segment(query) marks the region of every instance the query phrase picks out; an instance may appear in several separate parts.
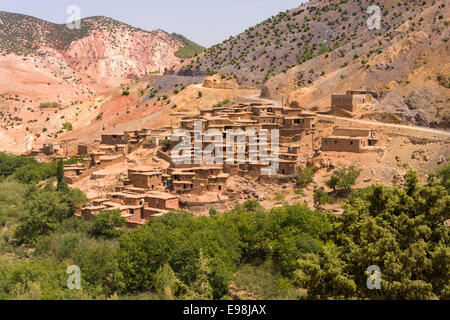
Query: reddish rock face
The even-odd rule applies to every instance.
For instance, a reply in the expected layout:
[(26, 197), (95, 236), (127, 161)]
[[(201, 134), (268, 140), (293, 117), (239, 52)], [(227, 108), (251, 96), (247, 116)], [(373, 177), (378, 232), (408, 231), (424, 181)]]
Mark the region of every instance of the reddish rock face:
[(181, 61), (174, 54), (182, 44), (174, 39), (168, 34), (160, 30), (152, 32), (117, 30), (94, 30), (88, 36), (73, 42), (67, 51), (63, 52), (63, 57), (72, 68), (91, 77), (99, 82), (113, 82), (136, 76), (141, 76), (151, 72), (164, 72), (165, 68), (170, 68), (179, 63)]
[(58, 25), (31, 17), (12, 13), (0, 12), (0, 54), (22, 57), (31, 57), (47, 67), (49, 72), (63, 79), (70, 75), (79, 78), (87, 77), (92, 82), (114, 85), (122, 80), (144, 75), (151, 72), (162, 72), (180, 63), (180, 59), (175, 56), (175, 52), (184, 45), (179, 39), (161, 30), (149, 31), (138, 29), (112, 19), (103, 17), (86, 18), (81, 21), (81, 29), (75, 30), (70, 30), (64, 25)]
[[(119, 113), (125, 114), (126, 105), (138, 103), (129, 97), (122, 97), (119, 86), (149, 73), (161, 73), (181, 62), (174, 54), (184, 43), (176, 37), (161, 30), (145, 31), (105, 17), (86, 18), (81, 21), (81, 29), (75, 30), (68, 29), (66, 25), (58, 25), (28, 16), (0, 11), (0, 150), (17, 153), (27, 152), (34, 144), (38, 145), (54, 137), (65, 122), (71, 122), (75, 127), (78, 122), (81, 126), (90, 125), (101, 114), (106, 119)], [(133, 108), (126, 118), (133, 119), (143, 116), (144, 112), (152, 112), (152, 108), (138, 109)], [(61, 110), (49, 109), (41, 109), (39, 105), (54, 102), (61, 106)], [(106, 106), (113, 106), (108, 109), (103, 109), (102, 104), (107, 101)]]

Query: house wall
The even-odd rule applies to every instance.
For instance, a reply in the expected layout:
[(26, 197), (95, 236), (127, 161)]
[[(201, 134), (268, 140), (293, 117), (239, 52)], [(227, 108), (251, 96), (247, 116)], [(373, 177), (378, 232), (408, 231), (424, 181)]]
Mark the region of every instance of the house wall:
[(92, 145), (88, 145), (80, 144), (78, 146), (78, 155), (89, 154), (94, 150), (94, 147)]
[(336, 138), (323, 138), (322, 141), (322, 148), (321, 146), (322, 151), (327, 151), (348, 152), (361, 152), (361, 148), (367, 146), (369, 140), (365, 140), (350, 138), (342, 138), (338, 137)]
[(125, 144), (125, 138), (123, 134), (111, 135), (104, 135), (106, 134), (102, 135), (101, 143), (107, 145)]
[(296, 173), (295, 164), (297, 163), (293, 162), (279, 162), (279, 167), (278, 174), (286, 175), (290, 176), (291, 175), (295, 175)]
[[(131, 198), (125, 197), (124, 202), (125, 205), (136, 206), (140, 205), (141, 199), (135, 198)], [(144, 198), (143, 196), (142, 198)]]
[(369, 137), (373, 131), (371, 129), (359, 128), (335, 128), (334, 130), (334, 134), (337, 136), (342, 136), (361, 137)]
[(130, 181), (133, 185), (134, 186), (140, 188), (148, 188), (153, 189), (157, 186), (161, 184), (161, 176), (159, 175), (155, 175), (149, 176), (144, 174), (134, 173), (129, 176)]
[(372, 102), (371, 96), (367, 94), (350, 94), (340, 95), (336, 94), (338, 95), (332, 95), (332, 108), (338, 108), (346, 110), (351, 112), (355, 112), (359, 106), (366, 104), (371, 104)]
[(153, 197), (146, 197), (146, 201), (151, 208), (155, 208), (165, 210), (171, 209), (176, 210), (180, 209), (179, 208), (179, 200), (178, 198), (168, 199), (164, 199)]
[(332, 95), (332, 109), (337, 108), (344, 109), (351, 112), (354, 112), (354, 107), (352, 95)]

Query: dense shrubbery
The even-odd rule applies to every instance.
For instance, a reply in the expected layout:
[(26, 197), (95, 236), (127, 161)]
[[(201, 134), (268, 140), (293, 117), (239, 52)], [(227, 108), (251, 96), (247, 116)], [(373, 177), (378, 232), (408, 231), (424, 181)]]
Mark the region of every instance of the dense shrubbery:
[(181, 47), (174, 53), (176, 57), (183, 58), (191, 58), (204, 51), (206, 48), (203, 47), (189, 40), (183, 36), (179, 34), (173, 33), (172, 36), (173, 36), (185, 45)]
[(9, 155), (4, 153), (0, 153), (0, 176), (2, 176), (5, 178), (12, 175), (15, 171), (17, 169), (26, 165), (35, 164), (36, 162), (33, 158), (20, 156), (22, 157)]
[[(352, 195), (346, 205), (343, 219), (335, 219), (330, 242), (320, 254), (308, 254), (298, 261), (298, 268), (295, 273), (297, 284), (308, 289), (308, 296), (313, 299), (340, 298), (403, 299), (421, 299), (450, 298), (450, 239), (449, 228), (443, 223), (450, 218), (450, 200), (449, 189), (444, 177), (449, 168), (449, 164), (439, 174), (440, 182), (432, 173), (426, 185), (420, 184), (416, 174), (411, 171), (405, 176), (406, 184), (403, 189), (376, 185), (359, 191)], [(369, 290), (366, 285), (367, 278), (366, 269), (372, 265), (380, 266), (381, 272), (381, 290)]]
[(304, 168), (299, 168), (298, 171), (297, 180), (297, 184), (302, 187), (305, 187), (311, 183), (313, 183), (312, 182), (314, 178), (314, 171), (308, 166)]
[(10, 176), (13, 176), (15, 180), (27, 184), (36, 183), (47, 179), (56, 176), (57, 172), (57, 162), (45, 163), (39, 163), (34, 159), (30, 157), (20, 156), (13, 156), (2, 153), (0, 153), (0, 176), (6, 178)]
[[(405, 176), (406, 184), (403, 189), (378, 185), (353, 192), (345, 206), (344, 219), (314, 211), (302, 205), (287, 205), (269, 210), (263, 209), (257, 201), (249, 201), (228, 212), (207, 217), (196, 217), (187, 212), (176, 212), (150, 220), (148, 224), (132, 230), (122, 228), (125, 221), (115, 212), (103, 213), (89, 222), (71, 217), (77, 205), (84, 201), (84, 196), (78, 191), (67, 188), (54, 188), (54, 178), (42, 188), (13, 181), (13, 175), (0, 185), (0, 225), (5, 225), (0, 238), (0, 299), (103, 299), (108, 298), (199, 299), (228, 298), (231, 282), (252, 296), (269, 299), (384, 298), (392, 299), (413, 298), (449, 298), (450, 242), (448, 227), (444, 227), (444, 221), (450, 218), (450, 200), (448, 185), (449, 164), (436, 174), (430, 174), (428, 183), (422, 186), (412, 171)], [(382, 272), (382, 290), (368, 290), (366, 268), (371, 265), (378, 265)], [(81, 268), (82, 290), (68, 290), (66, 268), (75, 264)], [(36, 249), (32, 251), (21, 244), (32, 244)]]
[(20, 244), (25, 243), (34, 244), (40, 236), (45, 235), (54, 230), (66, 219), (73, 215), (78, 207), (85, 203), (86, 199), (84, 194), (80, 190), (68, 189), (58, 190), (48, 184), (43, 190), (34, 186), (29, 187), (25, 194), (24, 199), (25, 203), (24, 212), (19, 218), (19, 224), (14, 234), (16, 241)]
[(39, 108), (43, 109), (48, 108), (60, 108), (61, 106), (61, 104), (56, 102), (50, 102), (46, 103), (41, 103), (39, 107)]

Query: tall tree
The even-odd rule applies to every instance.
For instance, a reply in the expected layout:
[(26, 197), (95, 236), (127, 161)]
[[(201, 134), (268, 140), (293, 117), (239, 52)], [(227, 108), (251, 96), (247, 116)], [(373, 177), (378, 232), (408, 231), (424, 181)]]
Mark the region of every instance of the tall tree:
[(64, 171), (64, 166), (62, 160), (59, 160), (57, 166), (57, 189), (58, 191), (67, 190), (68, 188), (68, 186), (65, 180)]

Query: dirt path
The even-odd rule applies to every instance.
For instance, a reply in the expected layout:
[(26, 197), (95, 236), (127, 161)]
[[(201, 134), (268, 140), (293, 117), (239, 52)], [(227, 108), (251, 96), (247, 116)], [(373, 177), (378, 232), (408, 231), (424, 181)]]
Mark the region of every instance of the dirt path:
[(281, 101), (277, 100), (269, 99), (265, 98), (261, 98), (259, 93), (254, 95), (250, 95), (245, 97), (247, 99), (258, 100), (262, 102), (275, 104), (275, 105), (279, 104), (277, 105), (281, 104)]
[(327, 115), (315, 114), (317, 117), (325, 119), (335, 119), (339, 120), (368, 125), (377, 126), (391, 127), (395, 128), (412, 130), (436, 134), (450, 136), (450, 131), (441, 130), (422, 127), (386, 123), (375, 121), (356, 119), (341, 117), (335, 117), (331, 115)]
[[(315, 113), (311, 113), (323, 119), (331, 120), (335, 119), (345, 121), (362, 124), (374, 126), (380, 126), (397, 128), (402, 129), (406, 129), (423, 132), (442, 135), (450, 137), (450, 131), (435, 129), (428, 128), (415, 126), (403, 125), (387, 123), (375, 121), (356, 119), (341, 117), (335, 117), (331, 115), (324, 115)], [(262, 98), (257, 94), (255, 95), (248, 96), (244, 98), (255, 100), (258, 100), (267, 103), (280, 104), (280, 101), (275, 100), (271, 99)]]

